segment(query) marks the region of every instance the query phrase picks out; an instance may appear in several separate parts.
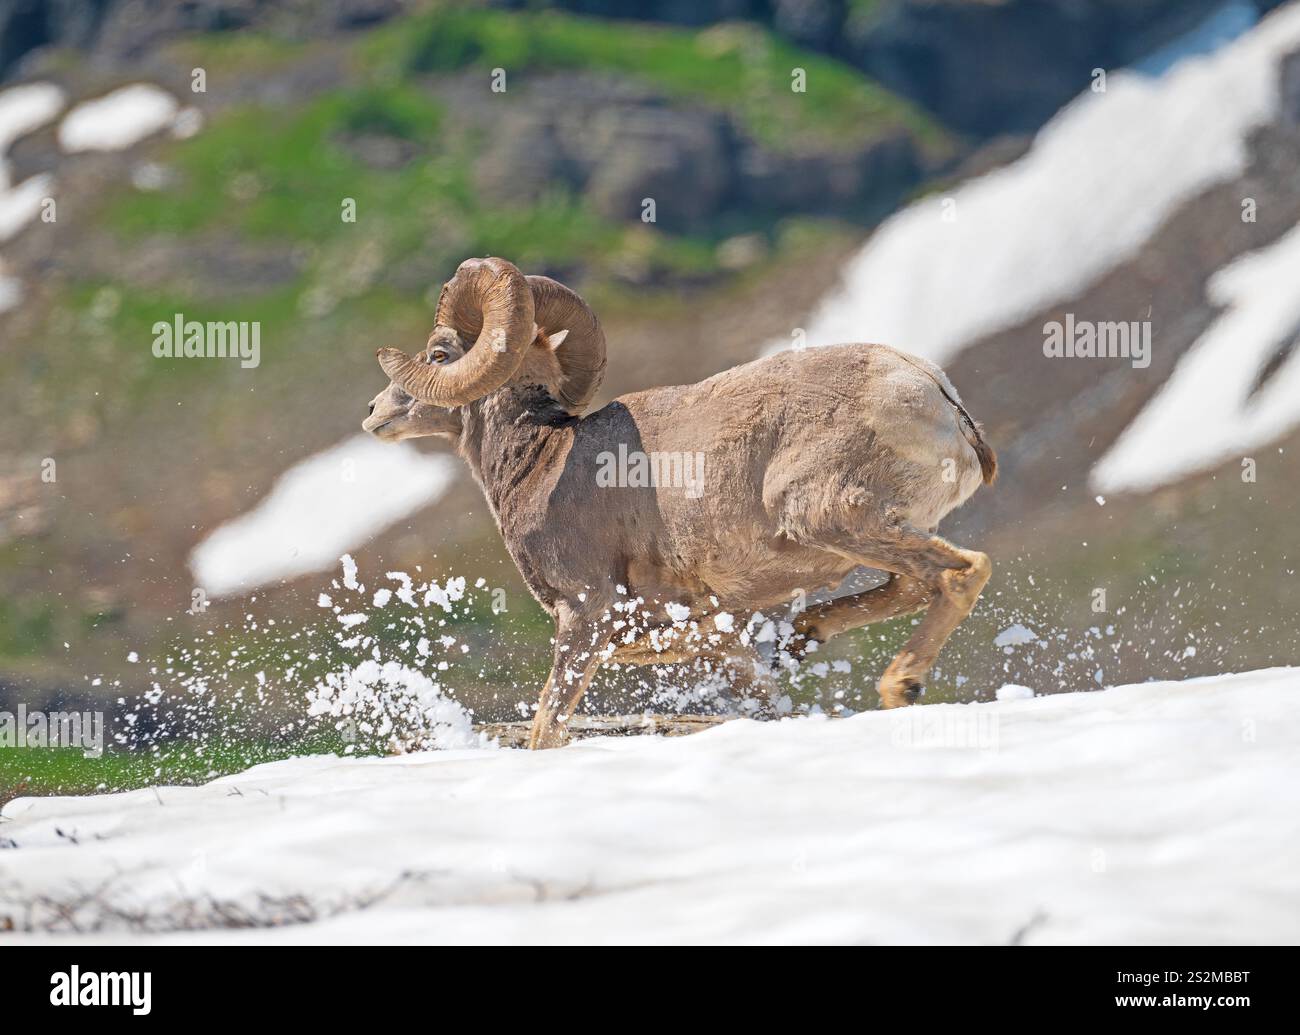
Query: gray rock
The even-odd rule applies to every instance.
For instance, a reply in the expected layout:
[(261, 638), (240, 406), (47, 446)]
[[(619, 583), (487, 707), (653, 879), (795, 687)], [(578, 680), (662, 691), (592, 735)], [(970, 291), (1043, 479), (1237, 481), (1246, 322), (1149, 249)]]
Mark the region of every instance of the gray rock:
[(801, 44), (823, 50), (833, 49), (845, 20), (847, 5), (844, 0), (773, 0), (773, 25), (777, 31)]
[(535, 201), (549, 188), (558, 184), (575, 184), (575, 174), (553, 124), (539, 119), (530, 111), (511, 111), (490, 128), (486, 148), (474, 164), (475, 184), (481, 197), (496, 204), (527, 203)]
[(727, 20), (762, 17), (767, 13), (768, 3), (763, 0), (564, 0), (549, 4), (539, 3), (534, 0), (489, 0), (491, 6), (512, 9), (552, 6), (580, 14), (605, 18), (626, 18), (644, 21), (658, 21), (691, 26), (704, 25)]
[(1288, 126), (1300, 126), (1300, 49), (1283, 58), (1280, 70), (1280, 108), (1279, 121)]
[(725, 204), (733, 173), (729, 125), (723, 117), (706, 111), (665, 108), (604, 108), (591, 120), (588, 156), (595, 164), (586, 186), (586, 194), (596, 211), (612, 219), (640, 219), (644, 199), (654, 199), (658, 225), (678, 231), (714, 214)]
[(873, 142), (855, 153), (804, 152), (787, 155), (752, 146), (746, 149), (740, 167), (740, 191), (744, 202), (768, 211), (839, 212), (865, 206), (875, 208), (892, 202), (918, 178), (918, 167), (915, 148), (907, 134), (897, 133)]
[(376, 170), (389, 171), (402, 168), (421, 153), (421, 148), (412, 141), (391, 134), (374, 132), (362, 132), (339, 137), (337, 141), (341, 147), (355, 157), (361, 164)]
[(9, 162), (11, 183), (19, 183), (31, 176), (56, 172), (61, 160), (61, 153), (57, 139), (57, 121), (18, 138), (10, 147), (5, 159)]
[(0, 80), (16, 68), (22, 57), (46, 45), (91, 50), (112, 61), (126, 61), (141, 55), (164, 40), (186, 33), (236, 30), (256, 26), (274, 26), (288, 35), (299, 37), (366, 27), (402, 13), (403, 0), (320, 0), (286, 3), (281, 0), (0, 0)]
[(641, 220), (645, 198), (655, 200), (655, 223), (670, 230), (694, 228), (727, 215), (756, 209), (769, 216), (795, 212), (877, 216), (919, 180), (920, 162), (914, 140), (903, 130), (875, 139), (853, 152), (820, 147), (782, 155), (755, 141), (725, 114), (671, 102), (648, 86), (609, 76), (579, 73), (540, 76), (523, 80), (507, 96), (491, 95), (473, 75), (439, 86), (439, 97), (458, 124), (455, 133), (481, 132), (487, 143), (474, 168), (475, 186), (492, 203), (531, 202), (557, 182), (586, 197), (598, 213), (621, 222)]
[(1131, 62), (1189, 30), (1220, 5), (1220, 0), (1098, 0), (1086, 4), (1068, 0), (1008, 0), (1001, 3), (955, 0), (880, 0), (880, 8), (868, 18), (849, 18), (841, 50), (850, 61), (887, 86), (922, 104), (952, 128), (980, 136), (1033, 131), (1086, 86), (1093, 67), (1113, 68)]

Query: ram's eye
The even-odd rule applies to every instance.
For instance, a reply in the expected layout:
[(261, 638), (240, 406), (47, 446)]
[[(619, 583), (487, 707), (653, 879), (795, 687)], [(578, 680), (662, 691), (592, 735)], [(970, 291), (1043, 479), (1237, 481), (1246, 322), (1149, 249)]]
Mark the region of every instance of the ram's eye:
[(446, 363), (450, 357), (448, 352), (443, 349), (435, 349), (430, 352), (429, 357), (431, 363)]

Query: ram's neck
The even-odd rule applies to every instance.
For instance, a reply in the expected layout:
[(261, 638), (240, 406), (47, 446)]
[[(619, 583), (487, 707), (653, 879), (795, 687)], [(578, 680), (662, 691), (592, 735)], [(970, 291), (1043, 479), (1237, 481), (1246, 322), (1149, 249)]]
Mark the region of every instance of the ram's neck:
[(542, 476), (553, 458), (563, 454), (571, 441), (576, 420), (559, 406), (540, 385), (506, 387), (462, 410), (463, 429), (457, 449), (470, 466), (498, 522), (521, 502), (519, 497), (536, 491), (546, 480)]

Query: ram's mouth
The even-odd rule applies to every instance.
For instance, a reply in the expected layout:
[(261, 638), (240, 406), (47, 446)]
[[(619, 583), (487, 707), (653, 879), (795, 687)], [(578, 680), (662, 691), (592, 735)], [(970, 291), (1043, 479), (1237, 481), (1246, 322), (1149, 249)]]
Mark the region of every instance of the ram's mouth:
[(378, 433), (393, 422), (396, 418), (392, 416), (385, 418), (377, 418), (374, 416), (369, 416), (362, 421), (362, 430), (378, 437), (385, 437)]

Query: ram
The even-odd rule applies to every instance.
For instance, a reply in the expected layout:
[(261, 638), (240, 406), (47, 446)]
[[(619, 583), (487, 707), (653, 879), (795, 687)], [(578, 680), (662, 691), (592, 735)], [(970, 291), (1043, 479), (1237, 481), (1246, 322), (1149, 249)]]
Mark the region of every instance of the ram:
[[(657, 388), (621, 397), (583, 416), (606, 371), (606, 342), (596, 315), (576, 293), (547, 277), (525, 276), (507, 260), (467, 259), (443, 288), (424, 353), (414, 358), (387, 347), (377, 357), (391, 383), (373, 399), (363, 429), (386, 441), (438, 434), (452, 441), (480, 484), (510, 554), (532, 593), (555, 621), (554, 658), (529, 737), (533, 749), (561, 745), (571, 716), (599, 664), (664, 664), (706, 657), (745, 682), (769, 689), (773, 679), (745, 625), (748, 617), (838, 586), (860, 566), (890, 574), (882, 586), (798, 609), (783, 624), (782, 647), (795, 660), (842, 631), (925, 608), (925, 615), (878, 683), (883, 707), (914, 703), (943, 643), (973, 607), (991, 572), (987, 555), (952, 545), (934, 532), (940, 520), (996, 475), (996, 459), (944, 372), (926, 361), (882, 345), (851, 344), (785, 352), (722, 372), (698, 384)], [(646, 471), (681, 471), (681, 478), (647, 476)]]

